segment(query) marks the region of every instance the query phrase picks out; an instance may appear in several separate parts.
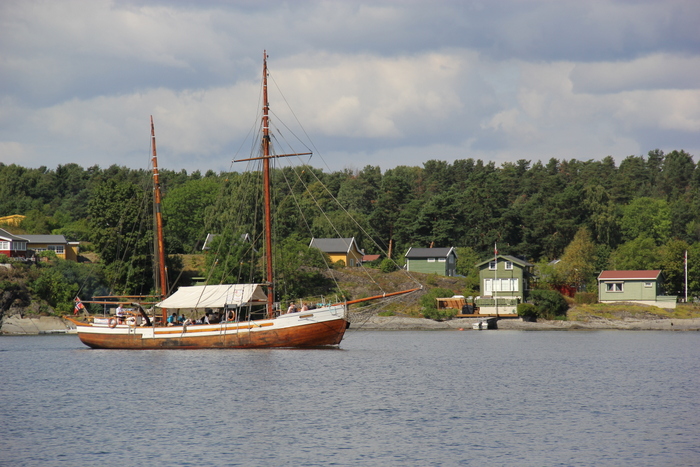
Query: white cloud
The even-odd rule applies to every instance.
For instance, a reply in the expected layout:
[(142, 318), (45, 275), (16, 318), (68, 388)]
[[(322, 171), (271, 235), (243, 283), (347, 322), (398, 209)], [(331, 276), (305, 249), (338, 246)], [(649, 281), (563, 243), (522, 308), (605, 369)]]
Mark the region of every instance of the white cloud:
[(291, 115), (281, 97), (272, 93), (273, 118), (290, 126), (297, 117), (320, 150), (334, 155), (332, 169), (344, 167), (341, 155), (356, 165), (379, 164), (385, 169), (400, 164), (419, 164), (430, 159), (479, 158), (498, 161), (524, 159), (624, 157), (658, 147), (675, 150), (674, 141), (691, 142), (682, 149), (698, 155), (700, 43), (698, 2), (630, 2), (610, 0), (590, 4), (542, 1), (474, 4), (447, 0), (438, 7), (427, 2), (223, 2), (179, 3), (148, 1), (27, 0), (0, 3), (0, 155), (4, 162), (20, 158), (22, 164), (54, 166), (70, 162), (106, 166), (114, 163), (143, 167), (148, 159), (148, 115), (154, 115), (160, 155), (166, 168), (224, 170), (253, 127), (258, 109), (261, 50), (270, 52), (271, 92), (279, 85), (295, 114)]

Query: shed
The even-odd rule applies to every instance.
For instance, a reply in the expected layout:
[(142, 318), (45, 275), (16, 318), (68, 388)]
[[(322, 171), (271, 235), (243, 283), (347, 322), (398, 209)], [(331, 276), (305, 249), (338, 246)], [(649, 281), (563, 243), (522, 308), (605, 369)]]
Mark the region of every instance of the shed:
[(406, 270), (414, 272), (426, 273), (430, 274), (433, 273), (445, 276), (456, 276), (456, 264), (457, 254), (454, 247), (440, 248), (416, 248), (412, 247), (405, 253), (406, 263)]
[(663, 295), (663, 276), (661, 270), (612, 270), (610, 271), (602, 271), (598, 277), (598, 300), (602, 303), (627, 302), (655, 306), (662, 308), (672, 309), (676, 307), (677, 296), (671, 296)]
[(358, 246), (354, 237), (349, 238), (312, 238), (309, 247), (317, 248), (328, 254), (332, 262), (343, 261), (346, 266), (353, 267), (362, 265), (363, 253)]

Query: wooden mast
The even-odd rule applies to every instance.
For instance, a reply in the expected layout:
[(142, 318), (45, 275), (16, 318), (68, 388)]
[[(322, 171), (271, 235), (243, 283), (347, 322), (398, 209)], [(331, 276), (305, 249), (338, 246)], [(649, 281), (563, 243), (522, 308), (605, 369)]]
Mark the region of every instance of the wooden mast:
[(262, 125), (263, 129), (262, 142), (262, 156), (235, 160), (233, 162), (238, 162), (258, 160), (262, 160), (264, 204), (264, 225), (266, 278), (268, 284), (267, 299), (267, 309), (268, 317), (274, 317), (274, 280), (272, 250), (271, 180), (270, 173), (270, 160), (275, 158), (308, 155), (313, 154), (310, 152), (276, 155), (271, 153), (271, 148), (269, 124), (269, 108), (267, 80), (268, 73), (267, 68), (267, 55), (264, 50), (263, 63), (263, 108)]
[[(154, 212), (156, 232), (156, 245), (158, 269), (157, 284), (157, 290), (161, 300), (165, 299), (167, 294), (168, 288), (165, 258), (165, 254), (161, 205), (161, 192), (160, 188), (155, 133), (152, 115), (150, 118), (151, 122), (152, 152), (153, 179), (154, 185)], [(162, 308), (162, 323), (166, 323), (168, 310), (167, 309)]]
[(264, 201), (264, 219), (266, 267), (266, 272), (268, 285), (267, 304), (267, 309), (268, 317), (272, 318), (274, 314), (274, 292), (272, 254), (271, 204), (270, 171), (270, 145), (269, 122), (269, 107), (267, 87), (267, 54), (264, 50), (263, 69), (263, 114), (262, 118), (263, 134), (262, 139), (263, 161), (263, 179)]

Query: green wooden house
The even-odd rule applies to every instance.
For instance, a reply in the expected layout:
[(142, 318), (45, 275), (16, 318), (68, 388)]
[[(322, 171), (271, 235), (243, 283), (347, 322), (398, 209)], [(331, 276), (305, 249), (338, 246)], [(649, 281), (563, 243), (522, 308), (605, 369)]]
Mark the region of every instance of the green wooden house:
[(663, 276), (661, 270), (621, 270), (619, 271), (602, 271), (598, 277), (598, 300), (602, 303), (625, 302), (657, 306), (661, 308), (675, 309), (678, 296), (671, 296), (663, 295)]
[(431, 274), (433, 273), (445, 276), (456, 276), (456, 262), (457, 256), (456, 251), (453, 247), (445, 248), (417, 248), (411, 247), (405, 255), (407, 271)]
[(532, 271), (534, 265), (520, 258), (508, 255), (497, 255), (497, 256), (477, 264), (479, 270), (481, 294), (475, 301), (480, 314), (491, 314), (495, 315), (510, 314), (517, 314), (517, 305), (525, 300)]

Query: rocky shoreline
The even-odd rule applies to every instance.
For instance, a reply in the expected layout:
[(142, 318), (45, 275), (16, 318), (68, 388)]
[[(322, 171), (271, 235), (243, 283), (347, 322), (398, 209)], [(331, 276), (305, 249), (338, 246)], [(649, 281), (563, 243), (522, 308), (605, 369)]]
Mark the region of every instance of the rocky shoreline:
[[(555, 321), (542, 320), (535, 322), (526, 322), (519, 319), (499, 319), (497, 325), (499, 330), (520, 330), (527, 331), (560, 330), (653, 330), (680, 331), (700, 331), (700, 318), (686, 319), (645, 319), (633, 318), (613, 319), (591, 318), (585, 321)], [(478, 318), (460, 318), (440, 322), (426, 319), (395, 316), (390, 317), (351, 315), (351, 330), (380, 330), (393, 331), (416, 330), (472, 330), (472, 325), (482, 320)], [(0, 331), (1, 335), (29, 335), (71, 333), (75, 331), (75, 327), (69, 322), (57, 317), (41, 317), (23, 318), (19, 314), (4, 318)]]

